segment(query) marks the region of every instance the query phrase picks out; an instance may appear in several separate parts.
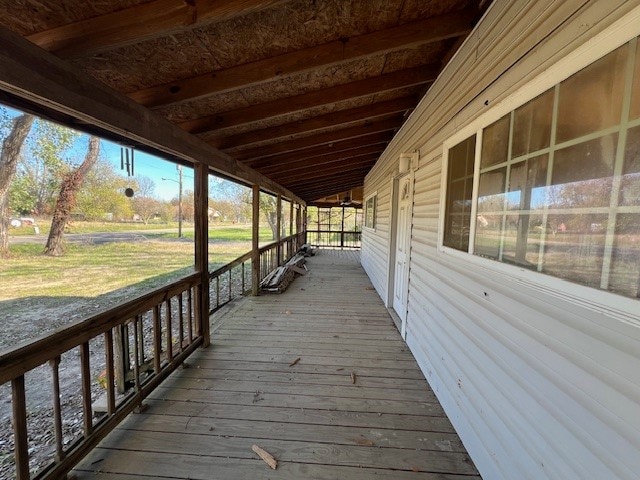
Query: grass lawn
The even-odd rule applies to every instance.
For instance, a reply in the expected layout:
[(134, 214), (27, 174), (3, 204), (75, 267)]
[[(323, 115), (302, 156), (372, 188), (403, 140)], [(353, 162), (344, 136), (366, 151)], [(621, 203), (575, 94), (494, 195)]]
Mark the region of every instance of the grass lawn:
[[(194, 259), (193, 232), (185, 232), (185, 239), (178, 240), (175, 233), (155, 234), (151, 231), (144, 241), (95, 244), (67, 243), (65, 256), (49, 257), (42, 254), (42, 244), (18, 243), (10, 246), (10, 257), (0, 262), (0, 301), (33, 297), (93, 297), (125, 287), (138, 285), (141, 290), (161, 285), (192, 271)], [(215, 244), (210, 247), (210, 263), (212, 269), (227, 263), (250, 250), (251, 228), (222, 226), (216, 226), (210, 230), (210, 237)], [(271, 235), (265, 235), (267, 241)]]

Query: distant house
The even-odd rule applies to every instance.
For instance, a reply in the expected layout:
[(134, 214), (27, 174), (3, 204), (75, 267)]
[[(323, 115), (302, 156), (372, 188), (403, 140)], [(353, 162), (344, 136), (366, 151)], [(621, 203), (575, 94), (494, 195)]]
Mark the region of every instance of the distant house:
[(219, 211), (209, 207), (207, 212), (209, 221), (215, 222), (219, 222), (223, 221), (223, 217), (221, 213)]

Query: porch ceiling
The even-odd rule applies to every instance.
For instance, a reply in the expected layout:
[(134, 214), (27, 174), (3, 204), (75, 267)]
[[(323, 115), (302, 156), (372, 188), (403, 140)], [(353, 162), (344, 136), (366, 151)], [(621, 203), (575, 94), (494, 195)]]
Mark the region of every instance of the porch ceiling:
[(290, 190), (309, 204), (362, 186), (364, 178), (382, 151), (486, 9), (488, 1), (458, 0), (163, 0), (60, 1), (43, 3), (39, 0), (0, 0), (0, 23), (85, 72)]

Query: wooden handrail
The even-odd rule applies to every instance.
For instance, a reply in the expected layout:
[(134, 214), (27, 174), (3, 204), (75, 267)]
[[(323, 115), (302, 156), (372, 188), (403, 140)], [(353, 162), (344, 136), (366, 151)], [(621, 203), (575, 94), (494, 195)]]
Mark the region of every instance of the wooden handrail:
[(57, 356), (82, 344), (116, 326), (187, 289), (198, 285), (198, 274), (192, 274), (168, 285), (154, 290), (138, 298), (123, 303), (91, 317), (58, 329), (53, 333), (28, 342), (8, 351), (0, 353), (0, 385), (17, 377)]

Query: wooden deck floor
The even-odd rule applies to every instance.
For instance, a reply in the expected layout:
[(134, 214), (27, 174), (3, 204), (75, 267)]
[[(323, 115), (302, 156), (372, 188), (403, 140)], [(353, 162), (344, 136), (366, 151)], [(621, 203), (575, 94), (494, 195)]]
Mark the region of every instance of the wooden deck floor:
[[(75, 478), (122, 479), (164, 478), (183, 479), (288, 479), (389, 479), (444, 480), (479, 479), (477, 471), (401, 338), (381, 301), (359, 265), (357, 252), (326, 251), (308, 260), (309, 274), (297, 278), (284, 294), (243, 299), (226, 310), (214, 325), (214, 346), (197, 352), (189, 359), (190, 368), (177, 371), (151, 396), (146, 413), (132, 415), (74, 471)], [(278, 469), (273, 471), (251, 451), (254, 443), (276, 456)]]

